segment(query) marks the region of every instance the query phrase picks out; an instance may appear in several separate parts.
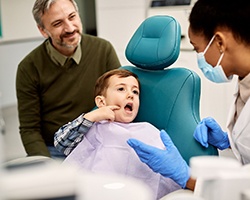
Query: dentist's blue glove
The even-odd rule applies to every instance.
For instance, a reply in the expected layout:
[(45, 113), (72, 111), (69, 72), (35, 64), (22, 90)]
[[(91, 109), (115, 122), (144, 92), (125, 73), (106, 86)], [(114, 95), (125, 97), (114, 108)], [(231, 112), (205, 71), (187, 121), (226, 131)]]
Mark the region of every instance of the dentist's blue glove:
[(127, 141), (129, 145), (133, 148), (139, 157), (142, 162), (147, 164), (154, 172), (159, 173), (165, 177), (171, 178), (173, 180), (177, 183), (183, 188), (185, 188), (187, 182), (190, 176), (189, 173), (189, 168), (187, 164), (180, 154), (176, 147), (167, 133), (163, 130), (160, 133), (161, 139), (164, 144), (166, 148), (166, 150), (164, 150), (150, 146), (139, 141), (135, 139), (130, 139)]
[(230, 145), (227, 133), (223, 131), (216, 121), (213, 118), (209, 117), (207, 118), (205, 118), (198, 124), (194, 133), (194, 137), (197, 141), (201, 143), (201, 145), (207, 148), (209, 145), (210, 144), (221, 150), (223, 150), (227, 148), (229, 148)]

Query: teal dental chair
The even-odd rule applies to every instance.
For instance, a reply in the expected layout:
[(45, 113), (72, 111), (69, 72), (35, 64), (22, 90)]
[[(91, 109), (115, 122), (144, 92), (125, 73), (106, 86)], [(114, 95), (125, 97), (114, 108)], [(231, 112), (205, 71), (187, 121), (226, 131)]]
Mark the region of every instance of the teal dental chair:
[(151, 123), (159, 129), (165, 129), (172, 139), (174, 143), (179, 150), (181, 154), (188, 164), (191, 157), (205, 155), (218, 155), (217, 149), (211, 146), (207, 148), (202, 147), (193, 137), (194, 131), (200, 119), (199, 105), (200, 101), (200, 77), (194, 72), (185, 68), (175, 68), (171, 65), (177, 60), (180, 51), (181, 31), (179, 23), (173, 17), (167, 16), (154, 16), (146, 19), (138, 28), (130, 40), (126, 48), (126, 57), (134, 66), (122, 66), (122, 68), (129, 70), (138, 75), (141, 84), (140, 103), (140, 108), (137, 116), (135, 122), (145, 121)]

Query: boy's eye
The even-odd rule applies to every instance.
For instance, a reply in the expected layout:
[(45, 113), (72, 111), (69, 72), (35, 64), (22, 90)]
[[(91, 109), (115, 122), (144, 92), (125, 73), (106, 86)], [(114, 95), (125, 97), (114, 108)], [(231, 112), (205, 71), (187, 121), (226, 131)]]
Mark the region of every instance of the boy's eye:
[(120, 87), (122, 88), (118, 88), (119, 91), (124, 91), (124, 88)]
[(135, 90), (132, 92), (137, 95), (139, 95), (139, 91)]

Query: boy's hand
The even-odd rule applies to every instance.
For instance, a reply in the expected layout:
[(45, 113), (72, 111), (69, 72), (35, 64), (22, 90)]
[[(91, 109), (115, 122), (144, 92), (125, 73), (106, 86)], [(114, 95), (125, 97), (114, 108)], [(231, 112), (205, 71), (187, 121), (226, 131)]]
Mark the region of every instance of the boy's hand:
[(120, 109), (120, 107), (115, 105), (111, 106), (105, 106), (98, 108), (97, 109), (92, 111), (85, 114), (84, 117), (86, 119), (93, 122), (98, 122), (103, 120), (114, 121), (115, 119), (115, 115), (114, 111)]

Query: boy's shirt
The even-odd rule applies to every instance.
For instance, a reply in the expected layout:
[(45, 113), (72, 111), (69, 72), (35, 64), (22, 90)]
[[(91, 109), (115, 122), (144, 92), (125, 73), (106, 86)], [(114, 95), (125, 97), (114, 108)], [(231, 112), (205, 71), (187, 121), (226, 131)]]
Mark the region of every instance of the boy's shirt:
[(84, 118), (84, 114), (81, 115), (73, 121), (68, 123), (63, 126), (55, 133), (54, 138), (54, 145), (58, 151), (65, 154), (66, 156), (70, 154), (73, 149), (81, 142), (85, 134), (87, 133), (94, 123)]

